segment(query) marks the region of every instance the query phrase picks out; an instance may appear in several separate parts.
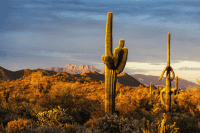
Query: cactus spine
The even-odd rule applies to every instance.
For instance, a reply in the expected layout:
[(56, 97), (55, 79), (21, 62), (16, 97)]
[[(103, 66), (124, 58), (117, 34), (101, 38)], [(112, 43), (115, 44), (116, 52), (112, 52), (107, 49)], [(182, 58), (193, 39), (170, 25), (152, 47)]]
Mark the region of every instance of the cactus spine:
[(125, 46), (124, 48), (124, 40), (122, 39), (119, 40), (119, 44), (118, 48), (115, 48), (114, 51), (114, 56), (112, 53), (112, 18), (113, 16), (111, 12), (108, 12), (107, 17), (106, 29), (105, 44), (105, 56), (100, 57), (105, 65), (105, 112), (107, 112), (111, 114), (113, 114), (115, 110), (115, 101), (116, 83), (116, 75), (122, 72), (125, 66), (127, 60), (128, 50)]
[[(157, 80), (159, 81), (161, 80), (165, 71), (167, 71), (166, 76), (166, 91), (165, 89), (166, 93), (166, 100), (165, 104), (166, 108), (166, 112), (171, 112), (171, 82), (174, 78), (175, 75), (173, 70), (170, 65), (170, 33), (168, 33), (167, 46), (167, 65), (165, 69), (163, 71), (159, 79)], [(170, 78), (170, 71), (172, 71), (172, 78)], [(161, 95), (163, 94), (161, 93), (160, 93)]]

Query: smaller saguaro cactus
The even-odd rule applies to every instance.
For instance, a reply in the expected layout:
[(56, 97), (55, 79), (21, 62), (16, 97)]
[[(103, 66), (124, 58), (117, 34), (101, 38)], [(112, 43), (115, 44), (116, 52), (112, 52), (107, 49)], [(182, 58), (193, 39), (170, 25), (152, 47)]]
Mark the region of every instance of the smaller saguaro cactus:
[(38, 79), (38, 90), (39, 88), (39, 77)]
[(152, 81), (150, 84), (150, 94), (151, 98), (150, 101), (152, 101), (152, 88), (153, 90)]
[(174, 95), (175, 94), (176, 95), (178, 91), (178, 76), (176, 76), (175, 89)]
[[(14, 100), (16, 101), (17, 92), (16, 94), (15, 92), (14, 97), (15, 95)], [(18, 103), (17, 101), (17, 105), (18, 107)]]
[(24, 80), (23, 81), (22, 79), (21, 84), (22, 82), (21, 87), (24, 88)]
[(144, 86), (140, 83), (139, 87), (143, 87)]
[(8, 87), (9, 89), (8, 85), (10, 80), (8, 79), (6, 82), (6, 87), (4, 89), (4, 93), (6, 101), (7, 102), (8, 102), (9, 94), (10, 96), (10, 91), (8, 91)]
[(157, 94), (160, 94), (160, 89), (158, 84), (157, 89)]
[[(165, 72), (166, 71), (167, 71), (166, 76), (166, 100), (165, 104), (166, 108), (166, 112), (171, 112), (171, 82), (174, 78), (175, 75), (173, 70), (171, 66), (170, 65), (170, 33), (168, 33), (167, 44), (167, 65), (165, 69), (163, 71), (159, 79), (157, 80), (159, 81), (161, 80)], [(172, 72), (172, 78), (170, 78), (170, 72)]]

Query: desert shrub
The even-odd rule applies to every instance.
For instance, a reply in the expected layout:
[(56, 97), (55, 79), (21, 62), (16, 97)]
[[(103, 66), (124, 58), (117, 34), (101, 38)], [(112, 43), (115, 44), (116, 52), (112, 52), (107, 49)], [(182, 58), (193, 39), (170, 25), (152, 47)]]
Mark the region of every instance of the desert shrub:
[(101, 133), (93, 128), (88, 128), (85, 126), (77, 124), (77, 125), (72, 126), (75, 128), (76, 132), (77, 133)]
[(199, 132), (200, 130), (200, 128), (198, 128), (198, 118), (197, 118), (190, 113), (186, 113), (184, 114), (179, 114), (172, 119), (172, 121), (175, 121), (177, 126), (179, 127), (179, 132), (184, 133), (189, 133), (187, 132), (194, 133)]
[(55, 109), (55, 108), (52, 110), (41, 112), (36, 115), (38, 118), (38, 123), (43, 124), (49, 125), (52, 126), (62, 126), (67, 123), (68, 124), (72, 124), (70, 125), (77, 124), (73, 121), (75, 120), (70, 116), (69, 116), (64, 112), (67, 111), (63, 109), (58, 106), (58, 109)]
[(144, 117), (143, 120), (141, 122), (143, 121), (143, 124), (142, 131), (146, 133), (147, 132), (154, 132), (158, 133), (157, 132), (161, 133), (165, 132), (166, 133), (176, 133), (179, 128), (178, 129), (175, 121), (174, 124), (170, 124), (172, 121), (169, 120), (169, 116), (164, 113), (163, 112), (163, 116), (160, 116), (163, 118), (157, 118), (150, 124), (149, 125), (149, 120), (146, 120)]
[(142, 129), (140, 129), (141, 125), (139, 121), (140, 120), (135, 120), (131, 119), (129, 122), (128, 118), (122, 119), (124, 118), (119, 119), (119, 117), (114, 113), (113, 115), (106, 113), (107, 115), (103, 118), (99, 117), (98, 122), (97, 121), (95, 129), (102, 131), (100, 132), (113, 133), (120, 133), (120, 132), (124, 133), (131, 132), (136, 130), (136, 132), (137, 132)]
[[(95, 127), (96, 125), (97, 120), (98, 122), (99, 117), (105, 116), (105, 106), (102, 105), (102, 103), (99, 103), (99, 104), (96, 108), (95, 110), (91, 111), (91, 118), (86, 121), (88, 122), (84, 123), (85, 127), (89, 128), (90, 127)], [(87, 107), (91, 107), (91, 105), (90, 105)]]
[(83, 110), (82, 108), (78, 110), (72, 110), (70, 114), (70, 116), (72, 116), (74, 118), (75, 122), (80, 123), (78, 124), (83, 124), (87, 122), (89, 120), (90, 116), (90, 112), (86, 111), (83, 107)]
[(92, 119), (88, 119), (90, 120), (88, 121), (83, 125), (87, 128), (94, 127), (94, 124), (92, 123), (94, 123)]
[(100, 117), (98, 120), (97, 124), (96, 122), (96, 126), (95, 128), (103, 132), (106, 132), (111, 133), (111, 132), (115, 133), (119, 133), (121, 130), (122, 129), (121, 124), (119, 118), (118, 119), (116, 114), (115, 113), (112, 117), (110, 114), (106, 113), (107, 114), (109, 115), (107, 116), (106, 116), (103, 118)]
[(66, 131), (68, 133), (76, 133), (76, 128), (75, 130), (74, 125), (66, 124), (65, 124), (63, 128), (62, 127), (63, 131)]
[[(154, 119), (152, 116), (152, 114), (148, 112), (143, 109), (137, 109), (134, 111), (130, 112), (130, 116), (127, 117), (127, 118), (131, 119), (132, 118), (133, 119), (140, 120), (144, 118), (148, 119), (151, 123)], [(126, 117), (126, 115), (124, 116)]]
[(62, 130), (62, 128), (60, 127), (52, 127), (49, 125), (43, 125), (33, 130), (34, 133), (63, 133)]
[[(60, 89), (60, 93), (59, 91), (55, 91), (57, 92), (53, 94), (51, 91), (52, 95), (51, 97), (56, 97), (51, 99), (55, 99), (51, 102), (52, 104), (50, 105), (59, 105), (56, 103), (60, 102), (60, 107), (64, 108), (65, 109), (69, 109), (66, 112), (66, 113), (74, 118), (74, 120), (80, 124), (82, 124), (88, 121), (90, 117), (90, 112), (92, 112), (94, 108), (93, 106), (92, 108), (92, 104), (91, 100), (88, 100), (83, 97), (85, 96), (79, 95), (78, 94), (78, 93), (71, 90), (73, 86), (72, 86), (66, 89), (64, 87)], [(61, 93), (62, 92), (64, 93)]]
[[(5, 125), (5, 121), (4, 120), (6, 115), (11, 113), (10, 109), (6, 108), (5, 108), (0, 105), (0, 114), (1, 120), (0, 118), (0, 123), (3, 123), (4, 127)], [(6, 124), (7, 124), (7, 123), (6, 122)]]
[(19, 113), (17, 113), (24, 117), (28, 117), (31, 118), (31, 108), (26, 104), (24, 105), (22, 105), (18, 110)]
[(9, 114), (6, 114), (4, 119), (3, 120), (3, 125), (4, 127), (7, 126), (8, 122), (15, 120), (13, 119), (17, 120), (18, 118), (22, 118), (22, 116), (15, 114), (11, 113), (7, 113)]
[(176, 104), (172, 103), (171, 106), (172, 113), (180, 113), (181, 111), (178, 105), (179, 104)]
[[(177, 131), (179, 133), (186, 133), (190, 132), (191, 133), (195, 133), (199, 132), (198, 123), (198, 119), (196, 117), (189, 113), (184, 114), (176, 113), (164, 113), (161, 115), (158, 116), (160, 117), (155, 118), (153, 122), (150, 124), (149, 125), (149, 129), (148, 126), (147, 122), (145, 122), (145, 127), (144, 125), (142, 129), (144, 132), (147, 131), (151, 128), (152, 129), (153, 129), (160, 132), (164, 132), (163, 131), (167, 133), (170, 132), (170, 133), (173, 132), (173, 133)], [(153, 128), (150, 127), (155, 127)], [(143, 121), (144, 123), (144, 120)]]
[(31, 118), (32, 119), (35, 121), (38, 121), (38, 117), (37, 116), (38, 112), (41, 112), (43, 110), (34, 106), (29, 106)]
[(157, 103), (153, 105), (153, 110), (152, 108), (153, 113), (157, 113), (156, 114), (165, 112), (166, 109), (165, 106), (160, 103)]
[(34, 119), (32, 120), (36, 121), (39, 119), (36, 117), (37, 113), (42, 111), (43, 110), (35, 107), (31, 104), (29, 105), (25, 104), (23, 105), (19, 107), (19, 106), (12, 109), (12, 113), (17, 115), (22, 116), (29, 119)]
[(143, 108), (148, 111), (150, 111), (153, 107), (154, 106), (150, 104), (150, 102), (149, 98), (145, 98), (147, 97), (147, 94), (146, 93), (142, 95), (142, 98), (137, 98), (136, 104), (139, 108)]
[(31, 127), (31, 122), (29, 120), (18, 118), (17, 122), (15, 119), (12, 121), (8, 122), (8, 124), (6, 128), (10, 133), (10, 131), (13, 132), (17, 131), (18, 132), (23, 130), (26, 129), (24, 128), (29, 129), (30, 125)]
[[(174, 120), (172, 119), (173, 117), (174, 116), (170, 114), (172, 113), (166, 113), (168, 114), (164, 113), (163, 114), (162, 118), (160, 122), (158, 122), (158, 127), (156, 128), (160, 131), (163, 130), (161, 131), (168, 132), (174, 132), (178, 130), (180, 128), (177, 128), (178, 126)], [(173, 123), (175, 124), (170, 124)]]

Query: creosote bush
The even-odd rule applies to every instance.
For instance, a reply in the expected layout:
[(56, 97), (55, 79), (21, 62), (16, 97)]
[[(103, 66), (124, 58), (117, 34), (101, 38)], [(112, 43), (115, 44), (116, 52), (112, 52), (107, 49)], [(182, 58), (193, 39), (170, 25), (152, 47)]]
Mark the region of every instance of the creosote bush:
[(38, 123), (43, 124), (49, 125), (53, 127), (56, 126), (62, 127), (66, 124), (71, 124), (69, 125), (77, 124), (74, 121), (73, 117), (69, 116), (67, 116), (69, 115), (64, 112), (67, 110), (62, 109), (59, 105), (58, 108), (59, 109), (53, 108), (53, 110), (52, 110), (41, 112), (36, 115), (38, 118)]
[(131, 119), (129, 122), (128, 118), (122, 119), (124, 118), (119, 119), (119, 118), (116, 114), (115, 112), (113, 115), (109, 114), (106, 112), (107, 115), (105, 117), (101, 118), (101, 117), (99, 118), (97, 124), (96, 122), (96, 127), (94, 129), (100, 130), (101, 132), (112, 133), (120, 133), (120, 132), (124, 133), (134, 131), (138, 132), (139, 130), (141, 133), (141, 128), (140, 130), (141, 125), (139, 121), (140, 120), (135, 120)]

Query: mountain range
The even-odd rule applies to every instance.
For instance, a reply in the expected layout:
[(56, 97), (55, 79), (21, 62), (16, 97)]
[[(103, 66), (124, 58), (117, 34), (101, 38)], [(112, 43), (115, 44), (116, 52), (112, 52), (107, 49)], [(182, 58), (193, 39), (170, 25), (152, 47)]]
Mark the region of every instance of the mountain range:
[[(104, 70), (100, 70), (95, 68), (91, 65), (86, 65), (85, 67), (82, 63), (79, 67), (73, 64), (69, 64), (62, 68), (56, 67), (52, 67), (44, 69), (39, 69), (41, 68), (30, 70), (31, 69), (26, 69), (15, 71), (14, 72), (6, 69), (0, 66), (0, 80), (6, 81), (7, 79), (11, 80), (15, 80), (31, 74), (31, 73), (40, 71), (42, 72), (42, 76), (53, 76), (53, 75), (57, 76), (61, 76), (65, 75), (79, 77), (89, 77), (96, 80), (100, 80), (104, 81), (105, 79)], [(160, 81), (158, 81), (159, 77), (159, 76), (146, 75), (140, 74), (133, 74), (121, 73), (117, 75), (118, 82), (124, 85), (125, 86), (131, 86), (136, 87), (140, 85), (140, 84), (144, 86), (149, 86), (152, 81), (153, 86), (157, 88), (157, 85), (161, 85), (165, 86), (166, 81), (166, 77), (162, 77), (164, 78)], [(186, 88), (190, 86), (192, 87), (196, 86), (200, 88), (200, 85), (194, 83), (181, 78), (179, 78), (178, 81), (178, 88), (182, 89), (182, 90), (186, 91)], [(175, 78), (172, 82), (171, 80), (171, 86), (174, 87), (175, 87), (175, 81), (176, 79)]]
[(63, 68), (55, 67), (46, 68), (45, 70), (52, 70), (56, 72), (67, 72), (71, 74), (79, 74), (89, 71), (95, 71), (99, 73), (100, 71), (101, 73), (101, 71), (95, 68), (91, 65), (86, 65), (85, 67), (82, 63), (79, 67), (73, 64), (71, 64), (73, 65), (69, 64), (64, 67)]

